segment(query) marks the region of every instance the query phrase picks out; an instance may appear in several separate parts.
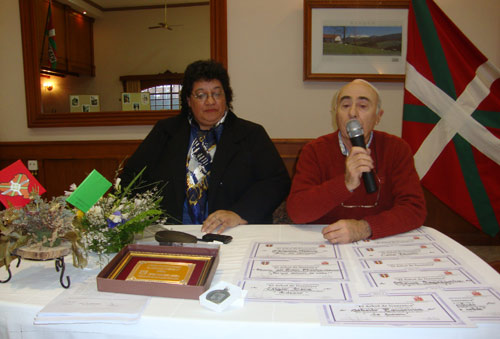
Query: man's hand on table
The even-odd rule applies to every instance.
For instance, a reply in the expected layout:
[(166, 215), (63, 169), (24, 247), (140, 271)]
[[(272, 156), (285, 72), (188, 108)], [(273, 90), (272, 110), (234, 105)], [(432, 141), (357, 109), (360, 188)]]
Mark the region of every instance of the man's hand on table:
[(330, 225), (323, 228), (322, 232), (325, 239), (332, 243), (345, 244), (369, 238), (371, 235), (371, 229), (369, 225), (365, 220), (346, 219), (342, 219)]

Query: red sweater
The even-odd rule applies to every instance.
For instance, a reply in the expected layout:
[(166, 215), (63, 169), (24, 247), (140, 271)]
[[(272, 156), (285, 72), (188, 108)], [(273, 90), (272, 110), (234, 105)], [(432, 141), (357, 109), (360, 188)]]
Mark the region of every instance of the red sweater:
[(287, 203), (287, 210), (290, 217), (295, 223), (330, 224), (342, 219), (364, 219), (370, 224), (373, 239), (408, 231), (422, 225), (426, 216), (425, 202), (419, 178), (416, 172), (410, 147), (403, 139), (380, 131), (375, 131), (370, 145), (371, 155), (374, 161), (376, 175), (380, 180), (379, 186), (380, 196), (376, 206), (369, 208), (348, 208), (341, 206), (358, 206), (363, 205), (370, 206), (376, 204), (378, 192), (367, 194), (363, 183), (352, 192), (347, 189), (344, 182), (345, 162), (345, 157), (340, 150), (337, 131), (319, 138), (305, 145), (300, 154)]

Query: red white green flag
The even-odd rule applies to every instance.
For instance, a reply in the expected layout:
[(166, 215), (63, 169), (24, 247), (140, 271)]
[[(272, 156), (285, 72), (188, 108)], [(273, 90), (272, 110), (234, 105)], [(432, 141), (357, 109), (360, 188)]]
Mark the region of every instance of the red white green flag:
[(52, 9), (51, 5), (52, 1), (49, 1), (49, 4), (48, 8), (46, 25), (45, 34), (47, 36), (48, 42), (48, 58), (52, 69), (55, 69), (57, 65), (56, 44), (54, 37), (55, 37), (55, 30), (52, 19)]
[(499, 232), (500, 212), (500, 70), (485, 57), (465, 36), (432, 0), (412, 0), (410, 4), (408, 23), (408, 46), (403, 119), (403, 137), (413, 149), (416, 168), (423, 186), (462, 217), (488, 234), (494, 236)]

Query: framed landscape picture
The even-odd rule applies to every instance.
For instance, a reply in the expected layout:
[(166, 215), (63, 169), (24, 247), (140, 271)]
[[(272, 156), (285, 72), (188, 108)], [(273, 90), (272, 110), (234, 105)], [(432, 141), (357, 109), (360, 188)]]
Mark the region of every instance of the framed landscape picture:
[(359, 77), (369, 81), (404, 81), (407, 45), (407, 21), (409, 4), (407, 0), (397, 1), (387, 0), (336, 1), (304, 0), (304, 81), (349, 81)]

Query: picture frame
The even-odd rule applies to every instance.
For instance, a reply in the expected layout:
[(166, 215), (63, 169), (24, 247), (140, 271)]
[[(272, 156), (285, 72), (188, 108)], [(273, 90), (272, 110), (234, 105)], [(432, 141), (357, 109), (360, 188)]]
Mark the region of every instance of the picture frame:
[(100, 100), (99, 95), (77, 94), (70, 94), (69, 97), (70, 113), (81, 113), (100, 112)]
[(151, 109), (150, 94), (149, 92), (139, 92), (135, 93), (131, 92), (125, 92), (121, 94), (122, 110), (125, 111), (136, 111), (149, 110)]
[(145, 281), (149, 282), (182, 285), (188, 285), (203, 286), (213, 261), (213, 256), (207, 255), (149, 252), (129, 250), (106, 278), (116, 280)]
[(368, 81), (391, 82), (403, 82), (405, 78), (409, 0), (304, 0), (304, 14), (303, 81), (351, 81), (357, 78), (361, 78)]
[[(129, 244), (118, 253), (111, 260), (99, 273), (96, 278), (98, 291), (153, 296), (190, 299), (198, 299), (200, 295), (209, 289), (219, 263), (219, 246), (211, 244), (191, 244), (183, 246), (177, 246), (134, 244)], [(186, 263), (193, 264), (193, 270), (188, 272), (183, 276), (183, 269), (171, 270), (169, 263), (175, 266), (175, 263)], [(140, 273), (133, 270), (140, 265)]]

